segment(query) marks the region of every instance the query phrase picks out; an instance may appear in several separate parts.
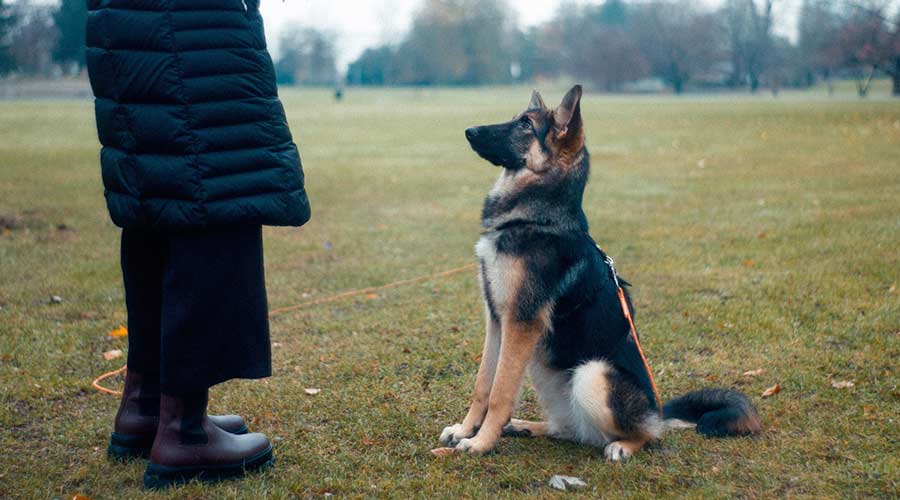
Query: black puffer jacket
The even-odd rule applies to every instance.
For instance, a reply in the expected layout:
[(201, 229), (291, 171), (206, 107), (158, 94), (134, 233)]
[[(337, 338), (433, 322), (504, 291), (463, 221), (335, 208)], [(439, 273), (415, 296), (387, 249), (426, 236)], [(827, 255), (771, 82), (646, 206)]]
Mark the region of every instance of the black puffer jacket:
[(102, 144), (101, 161), (108, 208), (115, 224), (127, 228), (178, 230), (242, 224), (300, 226), (310, 218), (299, 155), (294, 144), (276, 88), (273, 65), (267, 49), (257, 0), (88, 0), (87, 63), (93, 92), (99, 137)]

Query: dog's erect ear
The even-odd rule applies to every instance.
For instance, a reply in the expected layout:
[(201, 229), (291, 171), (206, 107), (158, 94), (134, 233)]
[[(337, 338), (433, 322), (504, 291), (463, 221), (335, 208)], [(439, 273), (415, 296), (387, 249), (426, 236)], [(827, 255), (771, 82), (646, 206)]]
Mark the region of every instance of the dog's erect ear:
[(554, 121), (558, 134), (564, 135), (568, 132), (570, 128), (580, 128), (581, 122), (580, 102), (582, 95), (582, 89), (581, 85), (575, 85), (564, 97), (561, 103), (554, 113)]
[(532, 96), (527, 111), (533, 111), (542, 110), (546, 108), (546, 106), (540, 94), (537, 90), (533, 90)]

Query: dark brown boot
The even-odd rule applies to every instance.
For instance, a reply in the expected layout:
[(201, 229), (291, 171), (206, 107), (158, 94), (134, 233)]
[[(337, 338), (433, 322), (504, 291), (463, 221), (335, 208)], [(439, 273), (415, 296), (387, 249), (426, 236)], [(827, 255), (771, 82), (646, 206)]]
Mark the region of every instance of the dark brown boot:
[(264, 434), (256, 433), (237, 435), (226, 432), (213, 423), (206, 415), (207, 392), (197, 394), (178, 396), (162, 394), (160, 402), (160, 415), (159, 426), (151, 453), (151, 459), (144, 476), (144, 487), (155, 489), (183, 483), (195, 479), (207, 482), (215, 482), (225, 479), (242, 477), (245, 473), (266, 468), (273, 464), (274, 458), (271, 444)]
[[(120, 460), (149, 457), (158, 427), (160, 396), (159, 385), (152, 376), (149, 380), (138, 373), (128, 369), (125, 378), (125, 386), (108, 447), (108, 455), (111, 459)], [(210, 420), (225, 431), (235, 434), (246, 434), (248, 430), (242, 418), (236, 415), (225, 415), (223, 416), (209, 416)]]

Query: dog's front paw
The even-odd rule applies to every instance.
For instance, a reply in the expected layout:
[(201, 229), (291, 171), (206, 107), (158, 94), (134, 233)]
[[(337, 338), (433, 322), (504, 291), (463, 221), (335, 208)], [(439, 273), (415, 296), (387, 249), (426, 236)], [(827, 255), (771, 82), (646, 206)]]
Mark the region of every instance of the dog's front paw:
[(615, 441), (606, 446), (605, 451), (605, 457), (609, 460), (615, 462), (623, 462), (632, 456), (632, 451), (629, 447), (624, 445), (620, 441)]
[(461, 424), (456, 424), (446, 427), (442, 432), (440, 438), (440, 442), (446, 446), (451, 447), (455, 447), (461, 440), (472, 437), (475, 433), (474, 429), (467, 429)]
[(488, 444), (476, 438), (466, 438), (459, 441), (455, 448), (460, 451), (476, 455), (482, 455), (490, 452), (493, 448), (493, 444)]

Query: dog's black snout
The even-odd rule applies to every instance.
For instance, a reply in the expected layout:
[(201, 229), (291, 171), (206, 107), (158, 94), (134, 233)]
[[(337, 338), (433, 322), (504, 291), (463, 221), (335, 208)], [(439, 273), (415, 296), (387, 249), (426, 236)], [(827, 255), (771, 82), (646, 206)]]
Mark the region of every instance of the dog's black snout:
[(470, 140), (474, 138), (478, 135), (478, 128), (476, 127), (470, 127), (465, 130), (465, 132), (466, 138)]

